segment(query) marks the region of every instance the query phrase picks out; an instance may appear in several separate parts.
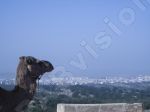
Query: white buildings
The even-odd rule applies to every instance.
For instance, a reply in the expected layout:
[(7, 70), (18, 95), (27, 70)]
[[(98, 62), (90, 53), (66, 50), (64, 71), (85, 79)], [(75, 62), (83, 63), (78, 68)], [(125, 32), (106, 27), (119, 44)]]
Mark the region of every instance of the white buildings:
[[(76, 85), (91, 84), (108, 84), (123, 83), (135, 83), (146, 82), (150, 82), (150, 76), (140, 76), (136, 77), (132, 77), (128, 78), (122, 77), (110, 77), (100, 78), (96, 78), (80, 77), (46, 77), (41, 79), (40, 82), (41, 84), (46, 85), (52, 84), (61, 85), (66, 85), (64, 84), (71, 85)], [(6, 79), (0, 79), (0, 84), (4, 84), (8, 85), (11, 84), (15, 84), (15, 79), (8, 80)]]

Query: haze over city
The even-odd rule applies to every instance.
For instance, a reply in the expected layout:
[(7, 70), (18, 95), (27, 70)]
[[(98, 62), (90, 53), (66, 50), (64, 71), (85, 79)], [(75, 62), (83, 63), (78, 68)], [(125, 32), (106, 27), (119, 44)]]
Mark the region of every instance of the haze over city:
[(15, 77), (16, 70), (20, 56), (33, 56), (42, 59), (48, 60), (54, 65), (55, 69), (51, 74), (58, 74), (57, 71), (65, 71), (69, 74), (75, 76), (81, 76), (98, 77), (108, 75), (121, 75), (119, 76), (128, 75), (150, 75), (150, 37), (150, 31), (147, 29), (150, 29), (150, 2), (147, 0), (143, 1), (127, 0), (122, 1), (120, 0), (94, 0), (96, 1), (76, 0), (77, 1), (70, 0), (60, 1), (62, 0), (50, 1), (42, 1), (36, 0), (30, 1), (28, 0), (24, 1), (20, 1), (16, 0), (7, 2), (3, 0), (4, 1), (0, 1), (0, 51), (1, 55), (0, 62), (0, 74), (7, 78), (10, 75), (5, 75), (11, 73)]

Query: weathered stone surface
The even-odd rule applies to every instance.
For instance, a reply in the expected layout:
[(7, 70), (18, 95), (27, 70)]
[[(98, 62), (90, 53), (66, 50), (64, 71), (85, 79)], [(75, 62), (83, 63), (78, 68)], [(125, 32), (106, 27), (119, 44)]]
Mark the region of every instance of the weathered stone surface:
[(58, 104), (57, 107), (57, 112), (143, 112), (142, 105), (141, 103), (135, 103), (131, 104), (123, 103), (113, 103), (109, 104)]

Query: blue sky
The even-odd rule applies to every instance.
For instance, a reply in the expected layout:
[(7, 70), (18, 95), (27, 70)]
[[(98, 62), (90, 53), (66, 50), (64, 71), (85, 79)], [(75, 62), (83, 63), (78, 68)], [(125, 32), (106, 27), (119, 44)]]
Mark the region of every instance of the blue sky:
[[(145, 10), (140, 7), (130, 0), (96, 0), (92, 1), (84, 0), (42, 0), (44, 1), (36, 0), (27, 0), (23, 1), (17, 0), (0, 0), (0, 51), (1, 55), (0, 62), (0, 73), (14, 73), (14, 77), (15, 75), (16, 67), (18, 63), (18, 57), (24, 55), (28, 56), (29, 55), (34, 56), (38, 58), (48, 60), (54, 64), (55, 68), (60, 67), (58, 66), (64, 67), (65, 70), (71, 72), (75, 76), (88, 76), (95, 77), (105, 75), (131, 75), (150, 74), (150, 30), (149, 32), (150, 26), (150, 3), (146, 1), (138, 2), (143, 6)], [(102, 43), (103, 45), (107, 45), (107, 38), (104, 37), (109, 37), (111, 40), (108, 42), (111, 44), (104, 49), (101, 49), (101, 44), (96, 44), (94, 40), (101, 32), (105, 32), (105, 36), (101, 36), (106, 40), (106, 42)], [(84, 47), (80, 45), (81, 41), (85, 41), (90, 48), (99, 56), (95, 58)], [(119, 36), (109, 25), (104, 22), (104, 17), (108, 18), (110, 23), (117, 27), (121, 33)], [(85, 69), (69, 64), (73, 62), (80, 64), (82, 60), (87, 67), (86, 69)], [(131, 20), (130, 16), (133, 17), (133, 21), (127, 25), (119, 17), (120, 14), (123, 20)], [(80, 54), (83, 59), (79, 59), (78, 54)], [(122, 12), (124, 15), (123, 17), (121, 14)]]

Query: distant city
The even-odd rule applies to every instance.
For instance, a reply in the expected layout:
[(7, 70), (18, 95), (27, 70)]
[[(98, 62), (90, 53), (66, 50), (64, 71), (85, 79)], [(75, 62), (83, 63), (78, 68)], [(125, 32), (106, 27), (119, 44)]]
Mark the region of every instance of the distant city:
[(45, 84), (51, 84), (62, 85), (67, 84), (72, 85), (76, 85), (91, 84), (108, 84), (123, 83), (135, 83), (146, 82), (150, 82), (150, 76), (138, 76), (136, 77), (129, 78), (121, 77), (110, 77), (96, 78), (80, 77), (55, 77), (47, 78), (40, 80), (40, 83)]
[[(53, 84), (58, 85), (77, 85), (92, 84), (111, 84), (122, 83), (126, 84), (131, 83), (135, 83), (150, 82), (150, 76), (148, 75), (144, 75), (146, 76), (140, 75), (142, 76), (129, 77), (131, 78), (127, 77), (129, 78), (125, 77), (109, 77), (97, 78), (81, 77), (75, 77), (71, 76), (71, 77), (66, 76), (65, 78), (65, 76), (59, 77), (53, 76), (49, 77), (45, 77), (40, 80), (39, 81), (40, 84), (45, 85)], [(14, 78), (12, 79), (6, 79), (2, 78), (4, 79), (0, 79), (0, 84), (10, 85), (11, 84), (15, 84), (15, 80)]]

